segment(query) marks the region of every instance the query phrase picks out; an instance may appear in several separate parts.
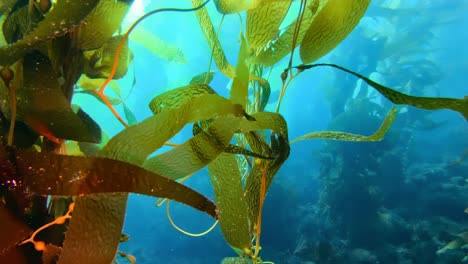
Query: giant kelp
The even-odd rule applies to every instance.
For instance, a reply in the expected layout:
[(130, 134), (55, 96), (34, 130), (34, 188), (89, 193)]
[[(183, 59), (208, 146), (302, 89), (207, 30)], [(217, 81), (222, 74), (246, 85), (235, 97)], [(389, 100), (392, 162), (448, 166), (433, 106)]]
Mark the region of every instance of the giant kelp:
[[(112, 263), (116, 255), (126, 209), (127, 193), (131, 192), (171, 199), (187, 204), (218, 219), (225, 239), (241, 257), (252, 259), (256, 263), (261, 262), (259, 252), (264, 198), (276, 174), (288, 157), (290, 150), (286, 120), (278, 112), (264, 112), (270, 96), (270, 85), (263, 75), (264, 67), (274, 65), (300, 45), (300, 54), (304, 64), (313, 61), (329, 52), (348, 35), (363, 15), (369, 3), (365, 0), (350, 1), (349, 5), (341, 5), (335, 0), (301, 1), (297, 19), (282, 32), (279, 27), (293, 1), (214, 1), (218, 11), (224, 14), (247, 12), (246, 35), (240, 34), (241, 43), (236, 67), (228, 61), (203, 1), (192, 0), (193, 9), (167, 8), (153, 11), (141, 18), (123, 35), (117, 30), (132, 1), (101, 0), (97, 1), (56, 1), (49, 10), (43, 10), (27, 1), (23, 1), (9, 13), (4, 23), (3, 34), (10, 44), (0, 47), (0, 64), (3, 68), (0, 89), (4, 102), (0, 107), (3, 136), (17, 137), (25, 127), (34, 131), (27, 145), (18, 146), (14, 140), (2, 138), (0, 149), (0, 174), (2, 186), (0, 194), (6, 201), (0, 208), (0, 216), (6, 227), (19, 230), (9, 234), (0, 245), (0, 258), (25, 262), (17, 249), (33, 243), (42, 256), (30, 248), (26, 255), (38, 262), (41, 257), (45, 263)], [(112, 108), (124, 100), (108, 98), (103, 91), (111, 81), (125, 76), (133, 57), (127, 43), (133, 30), (144, 18), (163, 11), (194, 11), (197, 17), (219, 71), (233, 81), (228, 99), (216, 94), (216, 87), (208, 86), (211, 71), (196, 77), (189, 85), (173, 89), (156, 96), (149, 106), (154, 115), (138, 123), (130, 109), (124, 105), (129, 125)], [(112, 110), (126, 128), (107, 142), (101, 149), (95, 146), (90, 156), (67, 156), (62, 147), (65, 140), (79, 141), (80, 145), (101, 142), (101, 128), (87, 115), (70, 104), (74, 92), (88, 93), (98, 98)], [(67, 214), (51, 223), (67, 225), (65, 236), (48, 231), (43, 243), (25, 235), (37, 226), (26, 226), (25, 216), (44, 223), (49, 216), (46, 210), (24, 214), (34, 206), (45, 207), (45, 199), (33, 202), (31, 197), (46, 195), (74, 196), (74, 202)], [(448, 99), (416, 99), (380, 85), (361, 75), (336, 66), (362, 79), (396, 104), (407, 104), (426, 109), (450, 108), (466, 115), (466, 100)], [(207, 165), (215, 196), (215, 203), (198, 193), (174, 181), (192, 174)], [(359, 141), (380, 141), (395, 118), (396, 110), (392, 109), (380, 129), (370, 137), (329, 131), (303, 137)], [(186, 125), (193, 125), (193, 136), (165, 153), (150, 157)], [(286, 72), (293, 70), (290, 66), (282, 76), (284, 89), (289, 83)], [(301, 72), (315, 65), (302, 65), (295, 68)], [(33, 7), (31, 15), (19, 16), (23, 12)], [(170, 53), (178, 56), (179, 51), (172, 49)], [(91, 153), (83, 148), (81, 153)]]

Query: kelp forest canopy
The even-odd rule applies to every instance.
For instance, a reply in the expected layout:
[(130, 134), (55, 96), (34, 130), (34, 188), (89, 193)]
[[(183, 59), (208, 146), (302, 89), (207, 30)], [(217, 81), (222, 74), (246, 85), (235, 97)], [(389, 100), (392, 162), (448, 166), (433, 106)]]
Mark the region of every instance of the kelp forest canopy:
[[(135, 257), (118, 251), (119, 243), (124, 242), (122, 231), (128, 193), (136, 193), (178, 201), (209, 215), (219, 224), (225, 240), (238, 255), (234, 262), (249, 258), (255, 263), (264, 263), (260, 257), (260, 243), (263, 201), (275, 175), (289, 156), (290, 143), (310, 139), (357, 141), (381, 141), (398, 114), (397, 106), (393, 107), (374, 134), (369, 136), (337, 131), (313, 132), (289, 142), (287, 121), (281, 114), (281, 101), (288, 86), (298, 74), (311, 75), (315, 67), (332, 67), (358, 77), (395, 105), (408, 105), (428, 110), (451, 109), (468, 119), (468, 99), (421, 97), (403, 93), (380, 84), (358, 73), (334, 64), (311, 64), (332, 50), (353, 30), (365, 13), (371, 0), (250, 0), (192, 0), (188, 8), (164, 8), (151, 11), (139, 18), (127, 29), (123, 30), (121, 24), (133, 4), (132, 0), (5, 0), (0, 3), (2, 32), (0, 42), (0, 198), (0, 263), (113, 263), (118, 254), (132, 262)], [(202, 74), (193, 77), (190, 83), (154, 95), (149, 105), (152, 116), (138, 122), (131, 106), (126, 104), (116, 80), (132, 75), (130, 68), (135, 59), (128, 41), (136, 41), (166, 60), (189, 64), (180, 49), (145, 31), (139, 22), (165, 12), (196, 16), (213, 60)], [(72, 100), (75, 93), (97, 98), (96, 104), (104, 104), (122, 125), (122, 131), (108, 139), (104, 123), (98, 123)], [(239, 42), (236, 50), (224, 50), (218, 35), (223, 26), (214, 25), (211, 18), (240, 15)], [(182, 184), (182, 180), (205, 167), (209, 170), (215, 201)], [(210, 83), (216, 73), (232, 80), (228, 96), (222, 97)], [(276, 109), (266, 109), (272, 96), (270, 82), (278, 81), (282, 87)], [(169, 141), (185, 126), (192, 127), (192, 135), (179, 145)], [(284, 67), (281, 78), (268, 78), (269, 67)], [(171, 149), (159, 155), (152, 155), (165, 145)], [(284, 26), (286, 15), (295, 17)], [(297, 51), (301, 62), (291, 59)], [(116, 109), (121, 107), (126, 115), (121, 116)], [(234, 53), (235, 61), (228, 60), (230, 53)]]

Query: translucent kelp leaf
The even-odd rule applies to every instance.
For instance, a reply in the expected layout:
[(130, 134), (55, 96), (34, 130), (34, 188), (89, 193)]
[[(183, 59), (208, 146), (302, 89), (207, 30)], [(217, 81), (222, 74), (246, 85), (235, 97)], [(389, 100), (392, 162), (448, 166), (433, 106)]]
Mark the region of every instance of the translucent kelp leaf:
[[(99, 88), (103, 85), (102, 84), (107, 80), (103, 78), (90, 78), (82, 73), (77, 83), (78, 87), (83, 89), (84, 90), (94, 90)], [(119, 96), (121, 96), (120, 87), (115, 80), (110, 80), (109, 85), (115, 93)]]
[(462, 99), (446, 98), (426, 97), (422, 97), (412, 96), (399, 92), (375, 82), (364, 76), (358, 73), (352, 71), (340, 66), (333, 64), (312, 64), (310, 65), (303, 65), (295, 67), (303, 70), (321, 66), (327, 66), (336, 68), (349, 73), (361, 79), (376, 90), (385, 97), (392, 102), (396, 104), (401, 104), (410, 105), (415, 107), (429, 110), (433, 110), (448, 109), (459, 112), (468, 121), (468, 96), (466, 96)]
[(261, 52), (251, 61), (254, 63), (260, 63), (266, 66), (271, 66), (275, 64), (284, 57), (291, 52), (293, 48), (300, 44), (307, 30), (310, 26), (318, 14), (325, 5), (327, 0), (313, 0), (304, 11), (304, 12), (301, 24), (294, 47), (292, 47), (293, 42), (294, 38), (294, 32), (298, 21), (297, 19), (292, 23), (288, 26), (284, 33), (279, 36), (278, 40), (274, 41), (271, 45), (262, 52)]
[(214, 94), (216, 93), (212, 88), (205, 84), (197, 84), (185, 86), (168, 91), (161, 94), (157, 96), (150, 102), (149, 106), (151, 110), (154, 114), (157, 114), (164, 110), (167, 110), (177, 108), (186, 103), (192, 98), (206, 94)]
[(128, 106), (124, 103), (122, 103), (126, 120), (129, 125), (134, 125), (138, 122), (134, 114)]
[(252, 1), (246, 0), (214, 0), (215, 5), (218, 11), (219, 12), (223, 14), (229, 14), (236, 13), (252, 8), (254, 5), (258, 0), (250, 0)]
[(230, 99), (233, 104), (240, 104), (244, 109), (246, 104), (248, 95), (249, 73), (249, 68), (247, 64), (246, 65), (246, 61), (248, 54), (248, 47), (245, 38), (241, 33), (241, 45), (238, 57), (238, 61), (236, 69), (236, 75), (233, 80), (232, 86), (230, 90)]
[(247, 205), (245, 200), (242, 186), (241, 177), (235, 157), (231, 154), (222, 153), (212, 162), (208, 166), (211, 181), (214, 191), (216, 203), (218, 207), (219, 213), (220, 224), (223, 235), (227, 242), (241, 253), (250, 253), (252, 247), (249, 223)]
[(87, 50), (97, 49), (106, 43), (119, 28), (124, 17), (129, 10), (131, 1), (100, 0), (96, 7), (88, 15), (80, 26), (79, 33), (79, 44), (81, 49), (86, 51)]
[(305, 63), (309, 63), (318, 59), (326, 54), (334, 48), (352, 31), (366, 11), (371, 0), (354, 0), (350, 1), (334, 0), (328, 0), (326, 4), (319, 12), (307, 30), (301, 43), (300, 52), (301, 59)]
[(165, 60), (177, 63), (186, 64), (187, 62), (183, 53), (181, 49), (166, 42), (157, 36), (141, 27), (137, 27), (132, 32), (130, 36), (131, 41), (134, 41), (142, 45), (150, 51), (155, 55)]
[(193, 77), (190, 82), (189, 84), (191, 85), (198, 84), (209, 84), (213, 79), (216, 72), (217, 71), (210, 71), (208, 72), (204, 72)]
[(65, 34), (71, 29), (80, 23), (100, 1), (96, 0), (84, 0), (82, 1), (58, 1), (54, 4), (52, 9), (46, 14), (44, 18), (32, 32), (20, 40), (11, 45), (5, 46), (0, 48), (0, 65), (10, 65), (22, 57), (28, 51), (35, 48), (38, 44), (51, 39), (56, 38)]
[(191, 174), (199, 170), (207, 165), (226, 149), (234, 134), (237, 129), (240, 121), (240, 117), (222, 117), (211, 122), (209, 127), (184, 143), (169, 151), (149, 159), (144, 163), (143, 167), (162, 176), (175, 180)]
[(250, 47), (255, 49), (262, 48), (269, 42), (277, 38), (279, 34), (279, 27), (287, 12), (292, 1), (288, 0), (273, 1), (256, 7), (247, 11), (246, 24), (246, 36)]
[(49, 60), (44, 56), (38, 52), (33, 52), (25, 56), (23, 69), (24, 73), (24, 87), (17, 90), (18, 106), (18, 118), (22, 119), (36, 131), (52, 140), (63, 139), (99, 143), (101, 138), (101, 133), (100, 128), (86, 113), (81, 110), (75, 113), (72, 109), (60, 86)]
[[(229, 78), (233, 78), (235, 75), (235, 68), (228, 62), (226, 57), (216, 33), (206, 8), (203, 8), (196, 11), (195, 12), (196, 15), (204, 35), (212, 52), (215, 63), (218, 68), (223, 74)], [(196, 7), (203, 4), (202, 0), (192, 0), (192, 6)]]
[[(114, 62), (115, 56), (121, 40), (122, 40), (122, 36), (115, 36), (110, 38), (98, 49), (93, 51), (89, 51), (84, 53), (85, 59), (83, 72), (89, 77), (94, 78), (106, 78), (110, 75)], [(112, 79), (118, 79), (123, 77), (126, 73), (129, 65), (132, 59), (132, 55), (130, 50), (128, 46), (128, 40), (126, 40), (120, 51), (119, 56), (119, 62), (114, 75)]]
[(269, 82), (265, 79), (251, 74), (250, 77), (251, 80), (256, 82), (260, 85), (261, 89), (261, 94), (259, 104), (258, 112), (263, 112), (265, 108), (268, 103), (271, 93), (271, 88)]
[(323, 131), (313, 132), (302, 136), (295, 139), (291, 141), (291, 144), (299, 141), (313, 139), (324, 139), (344, 141), (363, 142), (370, 142), (381, 141), (394, 121), (398, 111), (396, 108), (392, 108), (386, 117), (384, 121), (378, 130), (374, 134), (367, 136), (349, 133), (336, 131)]

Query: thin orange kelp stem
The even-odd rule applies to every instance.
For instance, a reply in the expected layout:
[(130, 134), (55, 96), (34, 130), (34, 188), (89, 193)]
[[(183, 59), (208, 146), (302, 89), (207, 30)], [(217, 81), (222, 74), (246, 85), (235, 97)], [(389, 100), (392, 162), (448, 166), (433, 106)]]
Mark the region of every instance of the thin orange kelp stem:
[(130, 34), (137, 25), (145, 19), (150, 16), (157, 13), (162, 12), (190, 12), (195, 11), (204, 7), (210, 0), (207, 0), (202, 4), (197, 7), (193, 8), (186, 9), (176, 8), (163, 8), (154, 10), (144, 15), (137, 20), (132, 25), (123, 36), (117, 48), (111, 72), (107, 79), (100, 88), (95, 91), (98, 96), (102, 98), (103, 101), (121, 123), (126, 127), (128, 127), (128, 125), (118, 114), (105, 96), (104, 91), (107, 86), (114, 76), (117, 69), (119, 59), (121, 51), (125, 42), (128, 38)]
[[(281, 74), (282, 84), (282, 86), (277, 105), (275, 112), (279, 112), (279, 110), (283, 96), (292, 79), (293, 79), (301, 72), (297, 72), (294, 76), (291, 69), (294, 52), (296, 45), (298, 36), (302, 22), (305, 11), (306, 6), (307, 4), (307, 0), (301, 0), (301, 5), (300, 3), (298, 18), (295, 26), (292, 45), (291, 48), (291, 52), (288, 64), (288, 68)], [(286, 83), (286, 80), (288, 76), (288, 72), (289, 71), (290, 78)]]
[(255, 243), (255, 249), (254, 251), (253, 262), (256, 263), (258, 262), (258, 257), (260, 249), (260, 237), (261, 233), (262, 217), (262, 211), (265, 197), (266, 193), (266, 174), (267, 166), (265, 165), (264, 167), (260, 168), (262, 174), (261, 181), (259, 199), (259, 210), (257, 218), (256, 234)]

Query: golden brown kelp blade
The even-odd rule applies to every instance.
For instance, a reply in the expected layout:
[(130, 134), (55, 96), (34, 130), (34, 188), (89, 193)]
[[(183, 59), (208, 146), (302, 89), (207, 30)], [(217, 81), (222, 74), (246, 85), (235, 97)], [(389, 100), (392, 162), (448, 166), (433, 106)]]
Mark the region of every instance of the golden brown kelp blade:
[(165, 60), (177, 63), (186, 64), (187, 62), (183, 51), (179, 48), (173, 45), (168, 43), (151, 32), (140, 27), (134, 29), (130, 37), (131, 41), (141, 44), (155, 55)]
[(366, 11), (371, 0), (352, 0), (348, 1), (338, 0), (327, 0), (325, 5), (314, 19), (304, 36), (301, 43), (300, 52), (301, 60), (305, 63), (309, 63), (318, 59), (328, 53), (334, 48), (352, 31)]
[[(122, 40), (122, 36), (115, 36), (108, 39), (101, 47), (96, 50), (88, 51), (84, 53), (85, 60), (84, 63), (83, 73), (92, 78), (107, 78), (110, 74), (114, 63), (114, 59), (119, 45), (121, 40)], [(116, 69), (113, 79), (119, 79), (123, 77), (127, 72), (132, 57), (131, 52), (128, 46), (128, 40), (125, 40), (119, 54), (119, 62)]]
[(99, 0), (84, 0), (82, 1), (57, 1), (51, 10), (46, 14), (44, 18), (32, 32), (20, 40), (11, 45), (5, 46), (0, 48), (0, 65), (10, 65), (25, 55), (27, 51), (35, 48), (40, 43), (63, 35), (80, 23), (91, 11), (99, 2)]
[(174, 109), (179, 107), (186, 103), (191, 99), (205, 94), (216, 94), (216, 92), (209, 86), (205, 84), (191, 84), (189, 85), (170, 90), (161, 94), (157, 96), (150, 102), (149, 107), (153, 113), (153, 114), (157, 114), (163, 111)]
[[(209, 46), (212, 51), (212, 55), (217, 67), (220, 71), (222, 73), (229, 78), (233, 78), (235, 75), (235, 69), (228, 61), (222, 48), (213, 25), (206, 8), (199, 9), (195, 12), (201, 28)], [(192, 0), (192, 6), (195, 7), (199, 6), (203, 3), (202, 0)]]
[(232, 86), (230, 90), (230, 99), (233, 104), (240, 104), (244, 109), (247, 102), (248, 93), (249, 75), (249, 68), (246, 61), (248, 54), (248, 47), (244, 36), (241, 34), (240, 39), (241, 37), (241, 45), (238, 57), (238, 60), (236, 70), (236, 75), (233, 80)]
[(375, 82), (368, 78), (362, 75), (335, 64), (326, 64), (323, 63), (319, 64), (302, 65), (293, 67), (302, 70), (310, 69), (315, 67), (326, 66), (336, 68), (351, 74), (361, 79), (376, 90), (390, 101), (396, 104), (401, 104), (410, 105), (419, 108), (430, 110), (448, 109), (459, 112), (468, 121), (468, 96), (466, 96), (462, 99), (429, 97), (420, 97), (408, 95), (394, 90)]
[(249, 253), (252, 247), (247, 207), (243, 192), (241, 177), (238, 167), (237, 161), (233, 154), (222, 153), (212, 162), (208, 166), (211, 181), (214, 191), (215, 199), (219, 209), (220, 224), (223, 235), (226, 240), (238, 253), (243, 255)]
[(216, 71), (207, 71), (209, 72), (204, 72), (197, 75), (192, 78), (189, 84), (191, 85), (200, 84), (208, 84), (213, 80), (214, 76), (216, 73)]
[(162, 197), (174, 200), (191, 206), (216, 218), (215, 205), (202, 195), (183, 185), (134, 165), (121, 161), (106, 158), (92, 157), (69, 156), (41, 153), (17, 151), (15, 157), (17, 173), (21, 175), (24, 184), (34, 193), (46, 195), (55, 195), (78, 196), (89, 195), (99, 193), (115, 193), (119, 192), (130, 193), (138, 193), (156, 197)]
[(279, 34), (279, 27), (285, 16), (291, 4), (292, 0), (281, 0), (279, 1), (274, 1), (263, 4), (247, 11), (246, 24), (246, 37), (247, 37), (249, 46), (254, 49), (261, 49), (269, 42), (277, 38)]
[(223, 14), (229, 14), (236, 13), (249, 9), (253, 7), (255, 2), (259, 1), (257, 0), (250, 0), (252, 1), (246, 0), (214, 0), (215, 5), (218, 11), (219, 12)]
[(361, 142), (372, 142), (381, 141), (393, 123), (398, 112), (397, 108), (392, 108), (386, 117), (384, 121), (378, 130), (374, 134), (367, 136), (337, 131), (323, 131), (313, 132), (299, 137), (291, 141), (291, 144), (299, 141), (313, 139), (324, 139), (344, 141)]
[(232, 138), (235, 132), (238, 128), (238, 124), (240, 121), (240, 117), (225, 117), (214, 120), (206, 130), (202, 131), (184, 143), (169, 151), (149, 159), (144, 163), (143, 167), (151, 171), (171, 179), (176, 180), (196, 172), (204, 167), (214, 160), (217, 156), (225, 150)]
[(129, 10), (131, 1), (100, 0), (96, 6), (84, 20), (79, 29), (79, 44), (81, 49), (86, 51), (87, 50), (98, 49), (106, 43), (121, 26), (121, 22)]
[(23, 69), (24, 73), (24, 87), (18, 90), (17, 94), (18, 100), (18, 117), (23, 120), (36, 131), (52, 140), (57, 139), (65, 139), (97, 143), (101, 141), (101, 131), (99, 126), (85, 113), (80, 109), (77, 115), (72, 109), (68, 100), (64, 94), (57, 79), (57, 75), (54, 71), (48, 58), (36, 51), (25, 56)]
[[(297, 28), (298, 19), (291, 23), (283, 33), (279, 36), (277, 40), (273, 42), (270, 46), (258, 54), (253, 60), (254, 63), (258, 63), (262, 64), (266, 66), (272, 66), (291, 52), (291, 50), (300, 44), (307, 30), (321, 9), (325, 5), (325, 1), (321, 0), (317, 0), (315, 1), (311, 1), (305, 9), (304, 13), (297, 37), (296, 42), (294, 42), (294, 33), (296, 26)], [(293, 42), (295, 45), (293, 48)]]
[[(240, 255), (250, 254), (251, 250), (252, 229), (258, 212), (259, 191), (260, 179), (255, 177), (248, 178), (245, 189), (242, 188), (242, 181), (239, 169), (234, 154), (222, 153), (212, 162), (208, 166), (212, 183), (215, 193), (216, 201), (220, 214), (220, 223), (223, 234), (228, 243), (237, 250)], [(254, 152), (267, 156), (271, 156), (275, 159), (268, 159), (266, 162), (272, 165), (267, 168), (269, 175), (269, 183), (280, 166), (286, 159), (289, 153), (289, 146), (287, 142), (287, 128), (284, 120), (278, 113), (267, 113), (263, 112), (254, 114), (255, 121), (250, 121), (246, 119), (242, 119), (239, 125), (239, 130), (246, 134), (255, 133), (254, 131), (267, 130), (271, 130), (272, 135), (277, 135), (284, 144), (280, 145), (282, 149), (276, 147), (272, 138), (272, 144), (273, 151), (263, 151), (263, 148), (256, 148), (257, 144), (250, 144)], [(261, 138), (256, 139), (262, 140), (262, 144), (266, 144)]]

